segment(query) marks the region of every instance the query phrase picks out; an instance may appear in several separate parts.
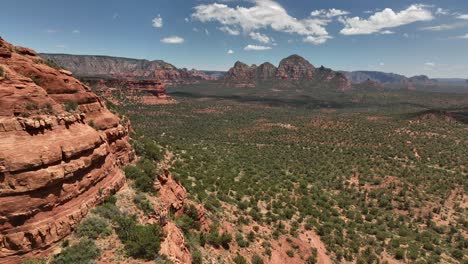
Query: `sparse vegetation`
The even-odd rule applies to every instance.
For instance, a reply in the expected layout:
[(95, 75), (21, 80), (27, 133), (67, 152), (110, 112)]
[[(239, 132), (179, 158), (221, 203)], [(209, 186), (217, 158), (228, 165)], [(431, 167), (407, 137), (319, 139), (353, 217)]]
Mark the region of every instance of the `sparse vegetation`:
[(71, 112), (71, 113), (76, 111), (78, 107), (78, 103), (74, 101), (67, 101), (64, 103), (64, 107), (65, 111), (70, 112)]
[[(447, 199), (456, 199), (465, 185), (463, 175), (467, 175), (466, 148), (460, 143), (468, 136), (465, 123), (448, 122), (443, 119), (418, 119), (417, 114), (421, 109), (416, 105), (437, 106), (444, 100), (451, 103), (454, 110), (457, 102), (468, 102), (465, 97), (446, 95), (445, 99), (435, 98), (429, 94), (400, 91), (377, 93), (355, 91), (343, 96), (325, 94), (320, 90), (316, 96), (335, 100), (327, 106), (318, 99), (317, 103), (310, 99), (305, 104), (285, 100), (288, 107), (276, 101), (234, 98), (230, 97), (200, 100), (178, 97), (179, 105), (145, 106), (130, 103), (118, 106), (120, 112), (129, 113), (133, 126), (149, 145), (155, 145), (155, 152), (148, 151), (141, 140), (132, 143), (140, 155), (161, 159), (162, 152), (159, 145), (164, 146), (176, 155), (176, 161), (170, 171), (187, 189), (191, 198), (216, 215), (224, 215), (223, 203), (234, 205), (237, 225), (268, 225), (272, 231), (271, 236), (262, 238), (255, 232), (237, 232), (224, 236), (216, 227), (199, 237), (200, 246), (206, 243), (215, 247), (229, 248), (233, 235), (239, 247), (249, 247), (256, 240), (277, 239), (284, 235), (296, 236), (304, 229), (315, 231), (333, 255), (333, 261), (350, 261), (367, 263), (377, 260), (384, 250), (394, 258), (414, 262), (433, 261), (439, 253), (458, 258), (465, 247), (458, 249), (460, 230), (466, 230), (462, 209), (456, 206), (440, 210)], [(187, 233), (196, 230), (190, 217), (176, 217), (177, 224)], [(127, 178), (133, 179), (146, 177), (141, 164), (126, 169)], [(312, 263), (318, 258), (313, 252), (303, 260)], [(291, 244), (292, 250), (287, 255), (297, 256), (297, 245)], [(438, 219), (450, 222), (453, 230), (441, 225)], [(346, 102), (350, 97), (360, 102), (355, 105)], [(271, 255), (271, 247), (262, 249), (266, 256)], [(262, 92), (259, 87), (248, 92)], [(388, 99), (384, 102), (378, 101), (383, 97)], [(218, 95), (225, 91), (217, 89)], [(450, 197), (450, 192), (459, 193)]]
[(77, 235), (81, 237), (87, 237), (91, 239), (96, 239), (99, 237), (103, 237), (107, 236), (111, 234), (111, 230), (107, 222), (103, 218), (97, 217), (90, 217), (80, 223), (77, 229)]
[(68, 264), (72, 263), (81, 264), (85, 264), (94, 263), (96, 259), (100, 256), (100, 251), (92, 240), (86, 239), (82, 239), (79, 243), (66, 248), (62, 250), (62, 251), (59, 255), (55, 256), (52, 262), (54, 264)]

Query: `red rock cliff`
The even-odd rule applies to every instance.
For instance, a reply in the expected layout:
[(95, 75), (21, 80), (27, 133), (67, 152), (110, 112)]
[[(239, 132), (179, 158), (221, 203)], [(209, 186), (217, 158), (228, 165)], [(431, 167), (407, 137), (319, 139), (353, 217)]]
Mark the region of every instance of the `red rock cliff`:
[(127, 163), (134, 157), (127, 139), (128, 128), (119, 118), (110, 112), (90, 89), (71, 76), (70, 72), (52, 68), (32, 50), (13, 46), (0, 38), (0, 209), (0, 263), (14, 263), (24, 254), (45, 249), (70, 233), (91, 208), (122, 186), (126, 179), (118, 166)]

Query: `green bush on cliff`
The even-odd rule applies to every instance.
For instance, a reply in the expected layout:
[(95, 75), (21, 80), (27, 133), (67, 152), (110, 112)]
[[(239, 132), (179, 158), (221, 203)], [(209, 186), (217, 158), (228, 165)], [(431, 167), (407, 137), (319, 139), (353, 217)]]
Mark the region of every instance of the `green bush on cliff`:
[(138, 208), (143, 211), (147, 214), (151, 214), (154, 213), (154, 210), (153, 206), (143, 193), (137, 193), (134, 198), (133, 201)]
[(77, 231), (78, 236), (83, 237), (87, 237), (92, 239), (96, 239), (99, 237), (103, 237), (108, 236), (111, 234), (111, 230), (105, 220), (99, 217), (90, 217), (85, 220), (78, 226)]
[(152, 161), (143, 157), (136, 165), (131, 165), (124, 168), (124, 171), (127, 178), (134, 180), (134, 187), (138, 190), (142, 192), (152, 193), (154, 190), (153, 186), (155, 178), (156, 173), (156, 168)]
[(78, 244), (65, 248), (59, 255), (55, 256), (52, 262), (54, 264), (71, 264), (69, 263), (78, 264), (85, 264), (94, 263), (96, 259), (98, 259), (100, 255), (100, 251), (92, 240), (86, 239), (82, 239)]
[(120, 216), (115, 220), (118, 226), (116, 230), (117, 234), (124, 245), (125, 250), (128, 255), (135, 258), (149, 260), (155, 259), (160, 249), (160, 244), (162, 235), (162, 231), (160, 227), (156, 225), (143, 225), (137, 224), (135, 216)]

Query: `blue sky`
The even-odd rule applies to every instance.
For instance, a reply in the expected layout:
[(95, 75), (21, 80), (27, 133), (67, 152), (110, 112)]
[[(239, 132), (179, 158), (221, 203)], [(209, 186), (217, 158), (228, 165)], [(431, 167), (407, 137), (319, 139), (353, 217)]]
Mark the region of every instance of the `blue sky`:
[(267, 61), (277, 64), (283, 58), (292, 54), (299, 54), (317, 66), (323, 65), (338, 70), (374, 70), (399, 73), (407, 75), (426, 74), (432, 77), (455, 77), (468, 78), (468, 1), (452, 0), (411, 1), (407, 0), (288, 0), (251, 0), (245, 1), (223, 0), (214, 1), (208, 0), (105, 0), (83, 0), (77, 1), (55, 0), (17, 0), (2, 2), (2, 14), (0, 18), (0, 36), (16, 45), (28, 46), (41, 52), (106, 55), (150, 59), (163, 59), (179, 67), (193, 68), (208, 70), (227, 70), (237, 60), (257, 64)]

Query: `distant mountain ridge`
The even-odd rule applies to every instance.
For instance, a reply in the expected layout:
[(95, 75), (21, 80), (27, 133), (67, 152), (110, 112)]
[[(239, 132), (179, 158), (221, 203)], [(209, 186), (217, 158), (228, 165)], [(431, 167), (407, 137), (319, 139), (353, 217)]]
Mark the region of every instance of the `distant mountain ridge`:
[(137, 59), (118, 57), (95, 55), (81, 55), (59, 54), (43, 54), (39, 55), (44, 58), (55, 62), (59, 65), (73, 72), (76, 76), (83, 77), (93, 77), (97, 76), (115, 78), (152, 79), (159, 79), (167, 84), (192, 83), (204, 80), (211, 80), (216, 78), (195, 69), (189, 70), (184, 68), (180, 69), (171, 64), (161, 60), (155, 60), (151, 61), (142, 59)]
[(253, 87), (262, 82), (269, 81), (309, 82), (322, 83), (333, 83), (337, 90), (347, 90), (351, 88), (351, 84), (343, 74), (324, 67), (315, 68), (310, 62), (298, 55), (292, 55), (280, 61), (278, 68), (269, 62), (266, 62), (258, 66), (254, 64), (250, 66), (242, 62), (238, 61), (233, 66), (225, 75), (223, 80), (226, 85), (242, 87)]
[(420, 84), (429, 85), (437, 83), (437, 80), (431, 79), (425, 75), (419, 75), (411, 77), (407, 77), (403, 75), (393, 73), (389, 73), (376, 71), (355, 71), (349, 72), (345, 71), (341, 71), (352, 83), (356, 84), (365, 82), (369, 80), (383, 84), (397, 84), (404, 85), (413, 83), (414, 84)]

